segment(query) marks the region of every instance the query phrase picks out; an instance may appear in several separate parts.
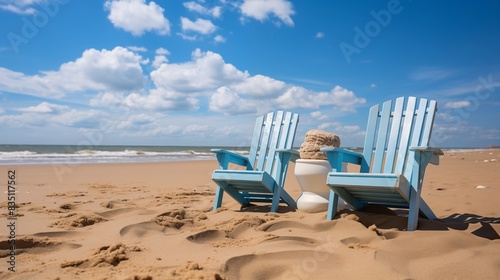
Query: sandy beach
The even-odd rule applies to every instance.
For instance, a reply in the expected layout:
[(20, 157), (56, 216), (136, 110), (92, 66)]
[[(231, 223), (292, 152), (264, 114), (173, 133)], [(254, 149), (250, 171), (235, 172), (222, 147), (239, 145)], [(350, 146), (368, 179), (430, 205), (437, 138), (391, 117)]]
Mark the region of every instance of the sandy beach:
[[(326, 221), (326, 212), (308, 214), (289, 207), (281, 206), (278, 213), (268, 213), (269, 205), (256, 205), (242, 209), (232, 198), (226, 196), (220, 209), (214, 212), (212, 207), (216, 184), (211, 179), (212, 171), (218, 167), (216, 160), (158, 163), (0, 166), (1, 205), (0, 258), (0, 279), (500, 279), (500, 149), (466, 152), (446, 152), (439, 166), (428, 165), (422, 195), (437, 216), (437, 220), (420, 219), (418, 229), (412, 233), (405, 230), (407, 219), (386, 208), (376, 207), (362, 211), (343, 210), (334, 221)], [(296, 200), (302, 193), (293, 174), (293, 163), (288, 171), (286, 189)], [(15, 171), (16, 193), (8, 192), (7, 181), (9, 171)], [(8, 197), (15, 197), (17, 208), (11, 213), (8, 202)], [(16, 250), (8, 248), (14, 238)]]

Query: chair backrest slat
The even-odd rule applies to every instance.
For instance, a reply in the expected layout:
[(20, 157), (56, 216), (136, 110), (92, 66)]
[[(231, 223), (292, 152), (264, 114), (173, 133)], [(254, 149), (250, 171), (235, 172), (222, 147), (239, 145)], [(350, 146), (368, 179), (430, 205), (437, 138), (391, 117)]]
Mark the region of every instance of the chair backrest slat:
[(363, 161), (361, 165), (360, 172), (365, 173), (369, 172), (370, 170), (372, 158), (373, 153), (377, 127), (378, 123), (379, 109), (379, 105), (375, 105), (370, 108), (368, 121), (366, 133), (364, 146), (363, 153)]
[[(290, 112), (285, 112), (281, 119), (281, 125), (277, 124), (279, 117), (276, 118), (275, 131), (276, 142), (275, 149), (271, 150), (270, 151), (266, 165), (265, 171), (269, 173), (274, 178), (276, 178), (279, 168), (275, 168), (278, 162), (278, 154), (275, 153), (276, 149), (289, 149), (293, 148), (293, 144), (297, 127), (298, 121), (298, 114), (294, 114)], [(272, 161), (270, 161), (271, 155), (274, 155)]]
[(429, 103), (426, 114), (425, 122), (423, 128), (423, 132), (420, 145), (423, 146), (428, 146), (430, 142), (431, 135), (434, 121), (435, 114), (437, 110), (437, 102), (433, 100), (430, 100)]
[(256, 119), (253, 136), (248, 157), (250, 165), (246, 167), (249, 170), (253, 170), (256, 163), (258, 150), (259, 150), (262, 132), (264, 126), (265, 116), (261, 116)]
[(267, 156), (268, 152), (270, 138), (272, 135), (272, 129), (274, 124), (273, 122), (274, 116), (274, 112), (270, 112), (272, 113), (268, 113), (263, 124), (260, 139), (258, 151), (258, 159), (256, 165), (256, 170), (263, 170)]
[(298, 123), (299, 118), (298, 114), (293, 114), (289, 112), (285, 115), (285, 117), (283, 123), (283, 131), (282, 135), (287, 137), (281, 137), (279, 147), (286, 149), (292, 149)]
[(392, 114), (392, 120), (390, 136), (387, 147), (387, 151), (384, 166), (383, 173), (393, 173), (394, 166), (396, 153), (399, 147), (400, 134), (401, 128), (401, 123), (403, 115), (404, 102), (404, 98), (397, 98), (394, 106), (394, 110)]
[(401, 129), (402, 129), (401, 133), (398, 153), (397, 157), (396, 164), (394, 171), (397, 174), (401, 174), (406, 164), (407, 157), (407, 153), (409, 146), (409, 141), (411, 136), (413, 123), (416, 104), (416, 97), (409, 97), (406, 104), (406, 109), (404, 113), (404, 120)]
[(421, 145), (421, 143), (424, 125), (424, 121), (426, 116), (427, 104), (427, 99), (420, 99), (420, 102), (415, 114), (414, 126), (413, 130), (414, 132), (411, 139), (410, 144), (410, 146), (417, 146)]
[(380, 118), (378, 126), (378, 130), (374, 157), (372, 165), (372, 172), (376, 173), (380, 173), (382, 169), (382, 166), (385, 156), (386, 145), (388, 136), (390, 119), (391, 117), (391, 113), (392, 101), (388, 101), (383, 103), (382, 109), (380, 113)]
[(383, 173), (390, 173), (405, 174), (405, 176), (410, 176), (411, 170), (405, 170), (409, 156), (408, 149), (412, 146), (426, 146), (429, 144), (431, 132), (437, 107), (436, 101), (411, 97), (405, 98), (401, 97), (396, 99), (394, 103), (390, 101), (385, 102), (382, 106), (378, 105), (373, 106), (370, 111), (363, 154), (365, 158), (361, 168), (361, 172)]
[(273, 175), (272, 173), (276, 157), (275, 156), (275, 152), (278, 147), (284, 123), (283, 122), (283, 112), (279, 110), (275, 115), (272, 133), (268, 146), (268, 150), (264, 164), (262, 170), (264, 170), (270, 174)]
[(257, 118), (248, 158), (251, 164), (252, 165), (246, 168), (261, 171), (265, 171), (274, 176), (274, 167), (276, 160), (276, 149), (292, 149), (299, 118), (298, 114), (281, 111), (276, 112), (271, 112), (263, 116)]

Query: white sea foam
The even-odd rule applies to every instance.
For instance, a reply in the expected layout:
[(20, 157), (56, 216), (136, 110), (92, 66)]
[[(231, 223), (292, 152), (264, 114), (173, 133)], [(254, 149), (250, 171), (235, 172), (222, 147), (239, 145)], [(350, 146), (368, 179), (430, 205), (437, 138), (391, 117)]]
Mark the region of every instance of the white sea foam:
[(0, 151), (0, 164), (29, 164), (52, 163), (95, 163), (128, 162), (151, 162), (168, 161), (189, 160), (210, 159), (214, 158), (214, 154), (208, 151), (185, 150), (169, 151), (148, 151), (128, 149), (120, 151), (92, 150), (83, 150), (72, 152), (44, 152), (22, 151)]
[(485, 149), (477, 148), (473, 149), (469, 148), (451, 148), (449, 149), (443, 149), (444, 152), (451, 153), (456, 153), (473, 152), (484, 152), (491, 151), (491, 149), (489, 149), (483, 148)]

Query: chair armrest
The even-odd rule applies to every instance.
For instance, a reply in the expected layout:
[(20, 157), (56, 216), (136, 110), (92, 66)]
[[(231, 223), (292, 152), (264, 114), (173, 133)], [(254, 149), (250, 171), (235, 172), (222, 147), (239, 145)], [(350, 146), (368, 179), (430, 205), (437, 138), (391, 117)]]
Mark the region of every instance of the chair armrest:
[(426, 146), (413, 146), (408, 149), (411, 151), (426, 152), (430, 152), (437, 155), (444, 155), (444, 154), (441, 149), (437, 148), (434, 148)]
[(279, 153), (286, 153), (290, 154), (290, 161), (295, 162), (296, 162), (297, 159), (300, 159), (300, 153), (298, 151), (291, 149), (277, 149), (276, 152)]
[(337, 158), (343, 162), (351, 163), (361, 165), (363, 157), (363, 155), (359, 153), (348, 150), (342, 149), (343, 148), (329, 147), (324, 147), (319, 150), (323, 152), (324, 152), (328, 159), (331, 164), (332, 159), (333, 161), (337, 161), (336, 157)]
[(439, 156), (444, 155), (443, 151), (442, 150), (438, 148), (434, 148), (426, 146), (414, 146), (409, 148), (409, 150), (415, 152), (415, 157), (419, 157), (419, 158), (423, 155), (428, 158), (427, 162), (435, 165), (439, 165)]
[(247, 157), (222, 149), (211, 149), (210, 151), (217, 154), (216, 155), (217, 159), (221, 168), (222, 169), (226, 169), (228, 168), (228, 164), (231, 163), (239, 165), (248, 167), (249, 162)]
[(329, 162), (331, 167), (340, 173), (342, 170), (343, 162), (356, 164), (361, 165), (363, 160), (363, 156), (362, 154), (347, 150), (341, 148), (331, 147), (324, 147), (319, 150), (324, 152)]

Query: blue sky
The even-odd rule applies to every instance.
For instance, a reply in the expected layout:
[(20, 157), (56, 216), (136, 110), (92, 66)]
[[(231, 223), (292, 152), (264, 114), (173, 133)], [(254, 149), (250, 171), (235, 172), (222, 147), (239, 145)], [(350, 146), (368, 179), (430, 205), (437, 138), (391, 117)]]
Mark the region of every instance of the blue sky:
[(0, 144), (185, 145), (219, 146), (223, 145), (248, 146), (256, 116), (278, 108), (300, 113), (296, 145), (300, 144), (309, 129), (322, 129), (340, 135), (343, 146), (362, 146), (368, 109), (372, 105), (401, 96), (418, 96), (437, 100), (439, 108), (435, 123), (433, 142), (438, 147), (483, 147), (500, 144), (500, 1), (381, 1), (195, 0), (191, 1), (165, 0), (118, 0), (96, 1), (70, 0), (0, 0)]

